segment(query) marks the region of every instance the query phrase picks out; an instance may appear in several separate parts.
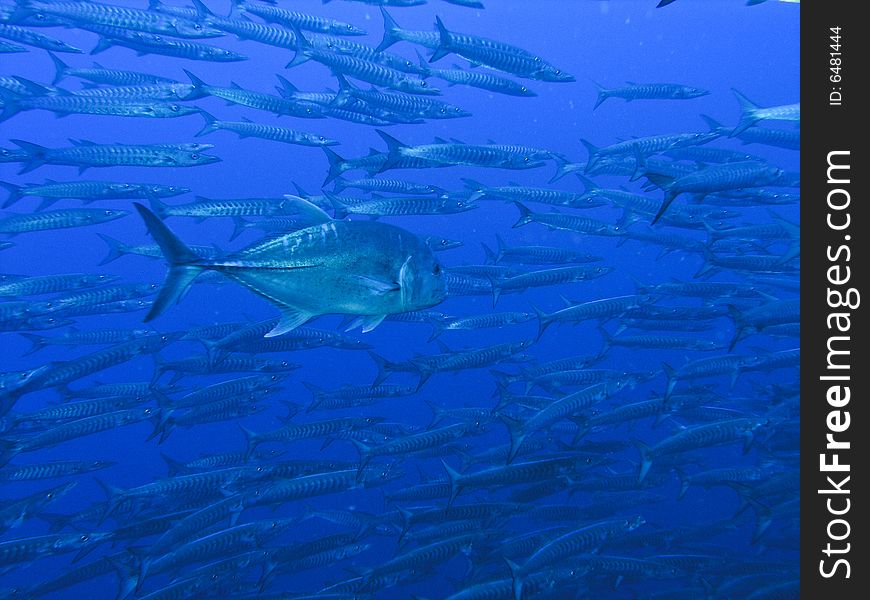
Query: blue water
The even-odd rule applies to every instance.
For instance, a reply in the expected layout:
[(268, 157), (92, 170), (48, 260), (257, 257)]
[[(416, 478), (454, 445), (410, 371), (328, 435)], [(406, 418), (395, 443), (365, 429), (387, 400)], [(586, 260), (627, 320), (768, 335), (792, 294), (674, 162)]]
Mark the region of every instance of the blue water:
[[(429, 29), (438, 14), (449, 29), (504, 41), (530, 50), (577, 77), (572, 84), (522, 80), (539, 95), (525, 99), (429, 80), (443, 89), (443, 99), (474, 114), (469, 118), (390, 126), (388, 132), (406, 144), (427, 144), (437, 137), (478, 144), (494, 142), (545, 148), (577, 162), (587, 160), (581, 137), (602, 146), (633, 137), (707, 130), (700, 113), (733, 126), (740, 115), (731, 87), (766, 107), (799, 101), (799, 7), (774, 1), (748, 8), (739, 0), (682, 0), (658, 10), (654, 0), (615, 1), (487, 0), (483, 11), (431, 0), (427, 5), (390, 10), (397, 22), (406, 29)], [(542, 597), (655, 598), (703, 597), (706, 584), (720, 597), (749, 598), (749, 591), (797, 580), (798, 523), (794, 513), (776, 514), (764, 536), (752, 544), (761, 502), (735, 516), (741, 502), (730, 487), (694, 487), (678, 502), (678, 471), (664, 468), (660, 484), (642, 490), (659, 495), (658, 501), (579, 519), (571, 528), (618, 516), (642, 515), (647, 522), (629, 535), (674, 531), (673, 542), (603, 547), (598, 554), (650, 559), (677, 554), (720, 556), (723, 568), (674, 576), (628, 576), (616, 587), (613, 574), (595, 572), (558, 585)], [(59, 117), (37, 110), (23, 112), (0, 124), (0, 147), (18, 138), (49, 147), (68, 146), (67, 139), (87, 139), (101, 144), (211, 142), (222, 162), (197, 168), (104, 168), (77, 175), (74, 167), (48, 165), (21, 176), (18, 163), (0, 163), (0, 180), (18, 184), (90, 179), (183, 185), (194, 190), (167, 203), (191, 203), (195, 195), (210, 198), (280, 197), (296, 188), (318, 195), (328, 166), (322, 150), (218, 132), (194, 139), (202, 124), (197, 115), (165, 120), (86, 115)], [(167, 477), (161, 453), (183, 462), (205, 455), (245, 450), (240, 424), (256, 433), (280, 428), (285, 400), (306, 406), (311, 398), (302, 381), (328, 389), (371, 382), (377, 372), (367, 352), (321, 348), (270, 356), (302, 365), (263, 401), (264, 412), (237, 420), (177, 429), (164, 444), (145, 440), (153, 428), (147, 421), (16, 456), (14, 465), (76, 459), (116, 460), (109, 469), (65, 479), (2, 483), (0, 505), (69, 480), (78, 485), (44, 512), (72, 515), (106, 499), (94, 477), (124, 489)], [(580, 302), (634, 293), (636, 282), (652, 285), (676, 280), (690, 281), (704, 261), (699, 254), (678, 251), (662, 255), (660, 246), (556, 230), (534, 223), (515, 229), (516, 207), (483, 199), (477, 209), (457, 215), (383, 218), (412, 232), (463, 241), (463, 247), (437, 254), (444, 267), (483, 263), (482, 243), (494, 248), (497, 233), (509, 244), (569, 247), (600, 256), (615, 271), (592, 281), (537, 288), (500, 297), (497, 311), (555, 311), (563, 306), (562, 296)], [(97, 232), (133, 245), (152, 243), (136, 214), (97, 226), (27, 233), (11, 238), (16, 246), (0, 252), (0, 272), (27, 276), (80, 272), (118, 275), (124, 283), (160, 283), (166, 270), (162, 261), (131, 255), (97, 267), (107, 251)], [(767, 420), (747, 454), (738, 442), (678, 456), (677, 467), (691, 473), (719, 467), (752, 467), (774, 460), (779, 476), (797, 472), (796, 412), (772, 410), (769, 391), (797, 383), (797, 367), (743, 373), (732, 387), (727, 375), (702, 379), (721, 397), (720, 406)], [(279, 73), (303, 91), (337, 88), (327, 68), (313, 61), (285, 71), (293, 52), (227, 36), (205, 41), (245, 54), (250, 60), (236, 63), (195, 62), (114, 47), (93, 58), (106, 67), (141, 71), (185, 81), (183, 67), (210, 84), (271, 92)], [(558, 524), (522, 515), (487, 523), (488, 535), (448, 560), (422, 566), (408, 577), (376, 592), (375, 598), (446, 597), (476, 583), (510, 577), (497, 549), (501, 540)], [(432, 420), (427, 402), (447, 408), (495, 406), (495, 377), (486, 368), (434, 375), (416, 394), (352, 410), (301, 412), (293, 423), (362, 415), (422, 428)], [(278, 316), (277, 308), (232, 282), (195, 284), (183, 300), (148, 326), (165, 333), (223, 322), (252, 322)], [(394, 467), (402, 476), (377, 489), (356, 489), (243, 512), (239, 523), (303, 515), (307, 507), (383, 514), (396, 510), (383, 496), (445, 474), (439, 458), (407, 458)], [(194, 103), (225, 121), (250, 120), (315, 132), (341, 142), (331, 149), (348, 159), (386, 148), (372, 127), (331, 119), (282, 118), (208, 97)], [(571, 174), (549, 185), (556, 165), (549, 160), (544, 167), (522, 171), (460, 167), (386, 172), (386, 177), (425, 182), (458, 193), (467, 177), (491, 186), (517, 184), (583, 192), (583, 185)], [(632, 373), (656, 371), (655, 377), (610, 397), (603, 406), (619, 406), (665, 393), (662, 362), (676, 366), (714, 353), (613, 347), (595, 366)], [(396, 555), (398, 534), (362, 536), (369, 549), (331, 566), (277, 576), (262, 593), (315, 591), (350, 576), (353, 569), (376, 568)], [(439, 352), (427, 325), (386, 321), (371, 333), (350, 333), (393, 362)], [(603, 340), (594, 321), (575, 325), (555, 324), (520, 357), (539, 362), (600, 352)], [(596, 82), (612, 88), (628, 82), (676, 82), (709, 90), (711, 95), (691, 100), (608, 100), (593, 112)], [(166, 222), (184, 242), (234, 251), (253, 242), (260, 233), (252, 230), (230, 243), (231, 220), (170, 217)], [(99, 348), (52, 346), (25, 357), (30, 344), (14, 332), (2, 332), (0, 372), (14, 372), (82, 356)], [(351, 39), (376, 45), (383, 31), (378, 8), (354, 2), (308, 1), (278, 4), (346, 21), (368, 29), (369, 36)], [(699, 421), (677, 415), (653, 427), (652, 418), (593, 431), (583, 441), (642, 440), (651, 445)], [(536, 320), (500, 329), (446, 332), (439, 339), (454, 351), (535, 338)], [(33, 585), (73, 569), (71, 553), (0, 569), (0, 589)], [(317, 439), (261, 446), (285, 450), (281, 459), (359, 460), (350, 441)], [(0, 73), (50, 84), (55, 70), (46, 52), (32, 47), (28, 53), (0, 55)], [(100, 383), (150, 381), (154, 358), (143, 356), (69, 384), (77, 390)], [(722, 138), (710, 146), (745, 150), (788, 172), (798, 172), (798, 152)], [(583, 477), (595, 483), (638, 471), (638, 451), (630, 443)], [(341, 525), (309, 518), (269, 544), (284, 546), (345, 531)], [(797, 339), (760, 334), (741, 339), (733, 352), (755, 357), (798, 346)], [(113, 598), (118, 576), (110, 573), (51, 595), (57, 598)], [(496, 418), (480, 434), (460, 440), (468, 456), (509, 443), (506, 427)], [(77, 329), (144, 328), (140, 311), (76, 318)], [(493, 312), (491, 296), (450, 297), (434, 309), (457, 317)], [(455, 504), (507, 501), (512, 493), (536, 484), (514, 484), (462, 491)], [(573, 489), (534, 500), (534, 506), (611, 502), (587, 491), (580, 479)], [(215, 587), (215, 598), (256, 595), (259, 568), (251, 568), (228, 588)], [(25, 394), (12, 412), (29, 413), (59, 401), (63, 394), (51, 389)], [(0, 543), (49, 533), (38, 513), (3, 534)], [(538, 459), (560, 452), (573, 440), (572, 423), (557, 423)], [(74, 519), (64, 531), (109, 531), (142, 515), (115, 516), (103, 522)], [(683, 334), (728, 345), (735, 331), (730, 318), (716, 318), (712, 331)], [(79, 29), (37, 29), (90, 51), (97, 36)], [(727, 224), (768, 223), (771, 217), (766, 207), (725, 207), (740, 214)], [(83, 561), (154, 542), (154, 537), (97, 546)], [(202, 353), (199, 343), (176, 342), (159, 354), (168, 361)], [(140, 594), (156, 591), (200, 564), (146, 579)], [(610, 206), (585, 211), (557, 210), (615, 223), (622, 212)], [(181, 378), (179, 386), (193, 390), (244, 374)], [(642, 191), (625, 177), (595, 176), (598, 186)], [(326, 315), (306, 325), (336, 331), (343, 318)], [(705, 232), (660, 225), (656, 229), (703, 241)], [(798, 204), (772, 207), (777, 216), (797, 223)], [(25, 197), (5, 214), (35, 211), (39, 199)], [(71, 67), (91, 66), (91, 56), (63, 54)], [(746, 274), (724, 271), (710, 280), (746, 282)], [(415, 47), (403, 41), (390, 50), (413, 60)], [(100, 201), (92, 206), (133, 210), (129, 201)], [(702, 306), (697, 298), (663, 300), (662, 305)], [(769, 297), (794, 299), (796, 292), (770, 286)], [(416, 377), (398, 373), (386, 382), (415, 385)], [(435, 66), (468, 65), (453, 54)], [(228, 2), (207, 2), (217, 14), (227, 14)], [(444, 506), (447, 498), (399, 506)], [(164, 502), (143, 512), (152, 515), (173, 509)], [(491, 368), (516, 373), (519, 363), (502, 363)], [(79, 81), (68, 77), (59, 86), (78, 90)], [(79, 201), (61, 200), (54, 208), (80, 207)], [(553, 206), (529, 204), (535, 212), (554, 212)], [(741, 585), (738, 579), (753, 573), (764, 575)], [(447, 455), (445, 460), (459, 470), (460, 457)], [(3, 433), (5, 439), (26, 435), (14, 430)], [(632, 228), (646, 229), (646, 216)], [(724, 531), (710, 527), (731, 520)], [(763, 126), (792, 128), (793, 122)], [(605, 326), (615, 332), (618, 318)]]

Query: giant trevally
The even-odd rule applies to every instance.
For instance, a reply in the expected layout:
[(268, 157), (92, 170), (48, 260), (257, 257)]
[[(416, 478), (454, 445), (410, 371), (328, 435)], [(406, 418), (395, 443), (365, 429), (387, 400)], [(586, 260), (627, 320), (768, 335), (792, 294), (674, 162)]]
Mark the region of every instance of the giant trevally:
[(425, 242), (412, 233), (391, 225), (362, 221), (346, 222), (333, 220), (315, 206), (300, 198), (290, 197), (304, 211), (318, 217), (318, 224), (285, 235), (277, 236), (221, 258), (208, 260), (196, 255), (167, 228), (153, 213), (141, 205), (135, 204), (151, 234), (161, 247), (170, 265), (170, 270), (156, 301), (145, 320), (151, 320), (177, 301), (197, 276), (205, 270), (218, 271), (281, 307), (283, 315), (278, 324), (266, 335), (270, 337), (286, 333), (318, 315), (333, 313), (360, 315), (364, 320), (363, 331), (372, 330), (389, 314), (418, 310), (439, 304), (447, 296), (440, 265)]

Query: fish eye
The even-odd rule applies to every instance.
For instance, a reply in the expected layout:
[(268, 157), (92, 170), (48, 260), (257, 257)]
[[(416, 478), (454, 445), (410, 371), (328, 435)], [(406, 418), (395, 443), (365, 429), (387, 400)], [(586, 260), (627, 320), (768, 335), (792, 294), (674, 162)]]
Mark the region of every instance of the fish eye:
[(526, 86), (521, 86), (520, 89), (522, 92), (526, 92), (527, 90)]
[(180, 109), (179, 105), (175, 104), (170, 104), (172, 105), (169, 105), (170, 110), (174, 111), (172, 112), (176, 112)]
[(426, 87), (427, 85), (428, 84), (424, 81), (421, 81), (421, 87)]
[(190, 158), (194, 160), (198, 160), (199, 159), (199, 155), (195, 153), (193, 154), (191, 154)]
[(82, 542), (86, 542), (90, 539), (88, 535), (87, 534), (83, 534), (80, 538), (81, 543)]
[(114, 213), (114, 211), (110, 210), (105, 210), (104, 212), (105, 216), (112, 216)]
[(173, 186), (170, 186), (166, 189), (171, 192), (173, 192), (177, 189)]
[(48, 492), (47, 494), (46, 492), (45, 498), (49, 500), (53, 498), (54, 497), (54, 493), (52, 492)]

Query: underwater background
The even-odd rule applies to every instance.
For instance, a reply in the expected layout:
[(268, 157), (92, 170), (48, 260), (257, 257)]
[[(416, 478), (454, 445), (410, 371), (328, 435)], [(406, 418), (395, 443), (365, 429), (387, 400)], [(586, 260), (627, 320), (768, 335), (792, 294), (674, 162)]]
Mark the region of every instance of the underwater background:
[[(57, 65), (45, 50), (22, 42), (27, 51), (0, 53), (4, 107), (1, 123), (0, 180), (13, 186), (85, 180), (153, 184), (191, 190), (173, 197), (61, 199), (47, 209), (29, 195), (8, 204), (0, 217), (2, 286), (40, 276), (81, 273), (113, 279), (44, 293), (0, 287), (0, 386), (3, 414), (0, 478), (0, 588), (4, 597), (353, 598), (778, 598), (798, 596), (798, 299), (799, 130), (793, 119), (758, 122), (734, 136), (742, 111), (733, 89), (763, 108), (799, 102), (799, 5), (771, 1), (748, 7), (740, 0), (682, 0), (658, 9), (654, 0), (484, 0), (484, 9), (433, 0), (416, 6), (385, 8), (401, 29), (433, 32), (436, 15), (448, 29), (526, 49), (575, 80), (551, 81), (471, 65), (454, 51), (427, 66), (498, 75), (527, 87), (535, 96), (511, 95), (426, 77), (441, 95), (395, 94), (450, 103), (471, 114), (450, 120), (406, 115), (403, 123), (360, 102), (358, 112), (383, 121), (361, 124), (333, 116), (305, 119), (229, 103), (213, 94), (179, 102), (227, 122), (251, 121), (313, 133), (338, 143), (327, 148), (344, 160), (389, 150), (376, 128), (406, 145), (517, 145), (506, 156), (532, 156), (537, 168), (490, 168), (462, 158), (433, 168), (374, 170), (373, 177), (432, 185), (449, 206), (461, 202), (464, 212), (377, 217), (422, 237), (433, 236), (435, 255), (448, 281), (445, 301), (409, 315), (391, 315), (370, 332), (345, 331), (352, 318), (326, 314), (278, 337), (262, 338), (271, 325), (233, 346), (220, 339), (280, 315), (277, 306), (217, 273), (207, 273), (158, 318), (142, 323), (167, 270), (164, 260), (113, 249), (154, 244), (132, 203), (148, 205), (184, 243), (223, 254), (240, 250), (262, 238), (306, 226), (258, 216), (169, 216), (160, 204), (300, 195), (334, 215), (370, 194), (351, 187), (334, 192), (326, 150), (218, 130), (196, 138), (206, 121), (200, 114), (164, 119), (78, 113), (57, 118), (31, 99), (83, 89), (81, 78), (56, 76)], [(2, 26), (20, 25), (85, 51), (55, 53), (68, 66), (136, 71), (188, 83), (184, 68), (210, 86), (277, 94), (278, 74), (304, 92), (338, 91), (338, 79), (317, 59), (286, 69), (297, 52), (234, 35), (188, 40), (232, 50), (247, 60), (219, 62), (136, 52), (119, 44), (86, 57), (101, 37), (88, 16), (62, 17), (52, 28), (26, 21), (51, 10), (52, 2), (4, 4)], [(80, 139), (100, 144), (214, 144), (201, 152), (221, 161), (187, 168), (120, 165), (79, 171), (13, 139), (56, 150)], [(776, 179), (679, 195), (657, 224), (646, 208), (624, 209), (622, 191), (662, 204), (664, 179), (721, 167), (721, 156), (680, 155), (676, 150), (715, 148), (752, 156), (741, 162), (776, 168)], [(275, 6), (353, 24), (368, 34), (341, 38), (376, 47), (385, 23), (375, 2), (281, 0)], [(9, 217), (85, 207), (129, 214), (88, 226), (9, 231)], [(622, 150), (593, 165), (581, 138), (600, 148), (640, 137), (714, 132), (708, 143)], [(594, 109), (599, 88), (624, 88), (628, 82), (690, 86), (710, 93), (692, 98), (609, 98)], [(96, 353), (155, 333), (167, 336), (114, 362), (80, 366)], [(621, 308), (552, 318), (565, 306), (625, 297)], [(387, 50), (415, 65), (433, 50), (401, 40)], [(596, 397), (550, 418), (540, 413), (562, 398), (585, 391)], [(138, 411), (103, 427), (69, 429), (69, 422), (119, 412)], [(53, 417), (39, 412), (103, 397), (123, 399)], [(506, 283), (520, 274), (571, 267), (588, 269), (571, 281), (553, 274)], [(52, 343), (52, 338), (106, 330), (105, 344)], [(574, 205), (540, 203), (532, 188), (573, 193)], [(57, 474), (25, 474), (16, 468), (84, 460)], [(783, 130), (786, 143), (744, 143), (755, 130)], [(571, 250), (547, 262), (536, 252), (499, 252), (528, 246)], [(186, 396), (231, 380), (239, 385), (221, 396)], [(453, 325), (457, 318), (510, 313), (503, 321)], [(109, 300), (65, 296), (124, 285)], [(383, 376), (394, 397), (378, 397), (365, 389)], [(171, 363), (194, 357), (201, 372), (175, 372)], [(207, 0), (213, 15), (230, 15), (231, 3)], [(347, 170), (338, 181), (369, 177), (365, 170)], [(224, 469), (189, 485), (171, 481)], [(277, 351), (258, 342), (296, 338)], [(231, 371), (233, 357), (248, 358), (248, 370)], [(587, 217), (594, 223), (564, 222), (552, 215)], [(347, 78), (362, 91), (371, 86), (351, 74)], [(721, 282), (717, 289), (676, 285)], [(120, 6), (146, 9), (145, 2), (116, 2)], [(243, 11), (230, 19), (265, 20)], [(160, 537), (186, 526), (178, 540)], [(441, 251), (441, 239), (462, 243)], [(98, 385), (138, 383), (122, 390)], [(517, 222), (527, 207), (533, 222)], [(546, 213), (555, 227), (534, 221)], [(412, 194), (373, 193), (407, 200)], [(356, 385), (343, 399), (332, 393)]]

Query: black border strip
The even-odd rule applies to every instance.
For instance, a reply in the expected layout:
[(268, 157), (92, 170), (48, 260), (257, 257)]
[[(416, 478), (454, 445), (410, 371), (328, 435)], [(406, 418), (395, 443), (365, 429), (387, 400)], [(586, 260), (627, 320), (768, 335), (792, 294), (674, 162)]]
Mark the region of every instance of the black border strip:
[[(857, 488), (867, 488), (865, 462), (870, 451), (861, 441), (866, 431), (867, 369), (866, 349), (870, 343), (860, 303), (850, 302), (854, 307), (835, 307), (838, 292), (853, 301), (857, 297), (848, 290), (863, 291), (863, 274), (870, 262), (862, 240), (868, 233), (866, 181), (870, 175), (866, 148), (868, 143), (866, 114), (870, 111), (867, 95), (860, 92), (866, 85), (866, 67), (870, 62), (865, 41), (869, 34), (858, 12), (865, 3), (846, 0), (804, 0), (801, 9), (801, 101), (803, 110), (801, 168), (803, 179), (801, 218), (803, 233), (801, 282), (802, 296), (802, 341), (804, 361), (801, 367), (801, 594), (806, 598), (852, 599), (866, 597), (868, 572), (866, 540), (870, 538), (863, 528), (864, 497)], [(819, 461), (822, 454), (830, 465), (836, 453), (839, 464), (849, 464), (849, 471), (823, 471)], [(832, 27), (840, 27), (840, 55), (831, 46)], [(849, 449), (826, 448), (829, 432), (837, 442), (849, 442)], [(850, 350), (850, 354), (829, 355), (829, 344), (838, 350)], [(828, 171), (829, 161), (848, 168)], [(830, 369), (829, 360), (851, 368)], [(829, 208), (829, 195), (832, 204), (849, 206), (836, 210)], [(830, 318), (833, 313), (848, 313), (848, 317)], [(849, 387), (850, 401), (845, 403), (845, 386)], [(848, 331), (838, 331), (836, 326), (849, 324)], [(849, 279), (838, 284), (829, 278), (844, 280), (848, 269)], [(830, 493), (838, 486), (849, 493)], [(835, 230), (846, 222), (848, 213), (849, 227)], [(823, 376), (849, 377), (840, 381)], [(832, 92), (843, 94), (839, 103)], [(846, 410), (850, 425), (845, 428)], [(829, 427), (845, 429), (834, 433)], [(841, 516), (830, 512), (846, 510)]]

